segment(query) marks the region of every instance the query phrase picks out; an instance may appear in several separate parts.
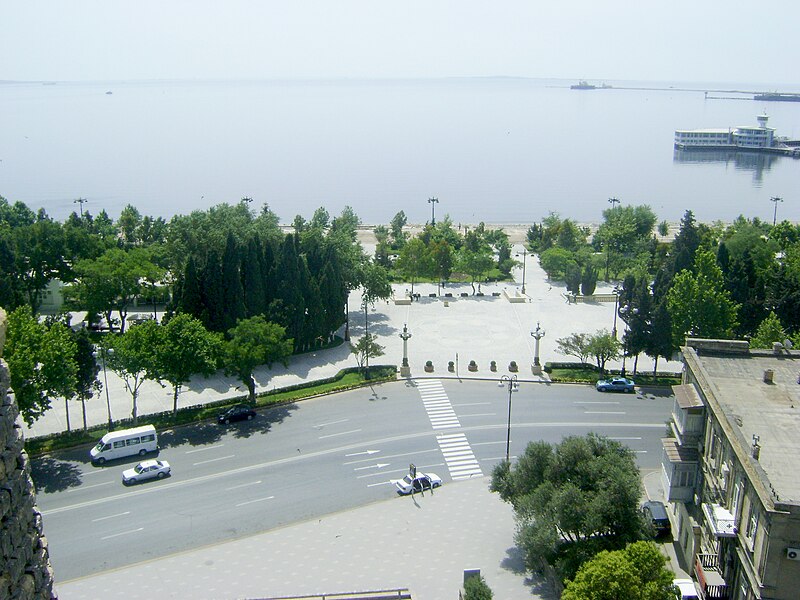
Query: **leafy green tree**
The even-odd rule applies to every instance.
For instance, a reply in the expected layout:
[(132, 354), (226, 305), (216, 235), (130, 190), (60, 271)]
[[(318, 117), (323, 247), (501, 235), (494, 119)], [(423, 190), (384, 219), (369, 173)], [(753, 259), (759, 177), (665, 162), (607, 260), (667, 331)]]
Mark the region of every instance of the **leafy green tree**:
[(133, 246), (137, 244), (142, 240), (140, 234), (142, 223), (142, 217), (139, 211), (129, 203), (123, 209), (117, 222), (117, 226), (120, 232), (123, 243), (128, 246)]
[(569, 263), (567, 267), (564, 279), (566, 285), (567, 291), (576, 296), (580, 291), (581, 277), (581, 268), (575, 263)]
[(67, 327), (61, 322), (52, 323), (49, 327), (36, 318), (29, 306), (23, 305), (8, 314), (8, 326), (4, 354), (10, 370), (10, 380), (22, 417), (29, 426), (50, 408), (52, 398), (68, 398), (75, 394), (77, 383), (76, 344)]
[(429, 246), (429, 250), (432, 263), (432, 273), (437, 281), (437, 295), (440, 283), (448, 281), (451, 275), (453, 268), (453, 250), (450, 244), (444, 239), (432, 240)]
[(475, 250), (471, 250), (465, 245), (459, 253), (457, 260), (457, 270), (466, 274), (470, 277), (470, 281), (473, 292), (473, 296), (477, 292), (475, 282), (484, 278), (485, 274), (489, 272), (494, 265), (494, 260), (489, 249), (485, 247), (479, 247)]
[(293, 342), (285, 337), (285, 329), (278, 324), (269, 322), (263, 316), (259, 315), (241, 321), (229, 331), (230, 339), (225, 345), (224, 360), (226, 374), (235, 376), (244, 383), (248, 390), (248, 401), (254, 404), (256, 399), (253, 372), (257, 366), (266, 364), (271, 368), (274, 361), (280, 361), (286, 366), (288, 357), (292, 354)]
[(643, 350), (654, 360), (653, 369), (653, 378), (656, 379), (658, 362), (659, 358), (663, 358), (668, 361), (677, 350), (677, 346), (674, 344), (672, 332), (672, 323), (669, 311), (666, 305), (666, 300), (655, 306), (649, 326), (650, 335), (646, 338), (647, 340)]
[(100, 367), (94, 355), (95, 349), (87, 328), (82, 328), (73, 334), (76, 347), (75, 361), (77, 366), (75, 394), (81, 403), (83, 426), (84, 432), (87, 428), (86, 409), (86, 401), (92, 398), (95, 394), (100, 392), (102, 387), (98, 379)]
[(642, 483), (633, 452), (619, 442), (593, 433), (583, 437), (571, 436), (554, 445), (543, 441), (530, 442), (513, 467), (502, 462), (494, 469), (490, 488), (513, 506), (517, 523), (517, 544), (524, 550), (526, 566), (531, 570), (539, 570), (546, 562), (557, 568), (563, 579), (573, 577), (588, 550), (599, 548), (618, 549), (642, 538), (643, 524), (638, 508), (642, 490)]
[(576, 264), (574, 253), (562, 248), (554, 247), (541, 252), (540, 257), (540, 264), (543, 270), (547, 273), (548, 279), (561, 279), (566, 273), (569, 265)]
[(280, 252), (277, 264), (277, 271), (280, 275), (280, 283), (276, 292), (276, 299), (281, 301), (287, 320), (279, 323), (286, 328), (287, 336), (294, 340), (295, 348), (298, 350), (303, 340), (303, 331), (307, 308), (306, 301), (303, 295), (303, 284), (300, 265), (300, 258), (297, 254), (294, 235), (288, 234), (284, 239)]
[(404, 230), (404, 228), (407, 224), (407, 218), (403, 210), (401, 210), (393, 217), (390, 223), (390, 227), (392, 246), (396, 249), (402, 249), (407, 239), (407, 234)]
[(603, 329), (596, 332), (596, 334), (590, 337), (587, 348), (589, 354), (595, 358), (596, 364), (601, 373), (605, 373), (605, 366), (607, 361), (616, 359), (620, 357), (621, 345), (619, 341), (607, 330)]
[(685, 270), (676, 275), (671, 288), (667, 294), (667, 306), (671, 318), (673, 343), (677, 346), (683, 344), (686, 336), (706, 338), (730, 338), (737, 323), (736, 318), (738, 307), (730, 298), (730, 294), (724, 288), (722, 274), (713, 254), (707, 250), (700, 250), (696, 253), (695, 264), (696, 273)]
[(667, 559), (653, 542), (638, 541), (628, 545), (624, 549), (613, 551), (603, 551), (581, 566), (574, 579), (568, 582), (561, 596), (562, 600), (676, 600), (672, 581), (675, 575), (666, 565)]
[(750, 347), (755, 348), (764, 348), (771, 349), (775, 342), (783, 342), (787, 339), (787, 335), (777, 315), (773, 312), (769, 312), (767, 316), (758, 327), (755, 335), (751, 340)]
[(590, 346), (591, 336), (586, 333), (573, 333), (565, 337), (557, 339), (556, 343), (559, 353), (569, 356), (575, 356), (581, 363), (585, 363), (590, 355)]
[(318, 207), (315, 211), (309, 224), (309, 228), (315, 229), (324, 230), (328, 228), (330, 223), (330, 216), (327, 210), (323, 207)]
[(158, 347), (161, 342), (161, 326), (154, 320), (147, 320), (140, 324), (132, 326), (125, 333), (104, 339), (103, 349), (106, 365), (122, 379), (126, 390), (130, 393), (132, 401), (131, 417), (134, 423), (138, 423), (138, 415), (137, 404), (141, 385), (148, 379), (155, 381), (159, 380), (160, 359)]
[(360, 338), (356, 344), (350, 343), (350, 351), (355, 355), (358, 366), (364, 372), (368, 371), (369, 367), (369, 359), (379, 357), (384, 354), (384, 347), (377, 343), (377, 337), (371, 333), (367, 333)]
[(186, 314), (178, 314), (157, 330), (157, 341), (155, 345), (155, 371), (159, 380), (167, 381), (173, 388), (173, 416), (177, 415), (178, 398), (181, 387), (190, 381), (192, 376), (198, 374), (209, 376), (216, 371), (218, 362), (221, 357), (222, 339), (219, 334), (208, 331), (198, 319)]
[(242, 284), (245, 313), (248, 316), (264, 315), (267, 310), (267, 295), (265, 287), (266, 279), (263, 269), (264, 264), (263, 255), (263, 250), (258, 236), (253, 236), (248, 240), (246, 253), (239, 268), (242, 275)]
[(241, 256), (237, 242), (232, 233), (227, 237), (225, 252), (222, 259), (222, 275), (223, 295), (222, 300), (224, 309), (222, 313), (222, 322), (224, 332), (236, 325), (237, 321), (245, 317), (245, 294), (242, 284), (242, 279), (240, 270), (241, 264)]
[(468, 577), (464, 584), (464, 600), (491, 600), (494, 596), (491, 589), (481, 575)]
[(658, 234), (662, 237), (666, 237), (668, 235), (669, 231), (669, 224), (665, 219), (658, 224), (657, 229)]
[(416, 279), (430, 274), (433, 270), (433, 263), (428, 248), (420, 238), (413, 238), (403, 246), (396, 264), (396, 268), (406, 277), (410, 279), (411, 285), (411, 292), (413, 293)]
[(61, 225), (45, 216), (45, 218), (37, 219), (34, 223), (13, 229), (13, 233), (16, 263), (15, 268), (25, 300), (35, 312), (41, 305), (44, 292), (51, 279), (58, 278), (68, 280), (68, 267), (64, 257), (65, 248)]
[(583, 295), (588, 296), (594, 294), (598, 278), (598, 272), (591, 264), (585, 265), (581, 275), (580, 287), (580, 291)]

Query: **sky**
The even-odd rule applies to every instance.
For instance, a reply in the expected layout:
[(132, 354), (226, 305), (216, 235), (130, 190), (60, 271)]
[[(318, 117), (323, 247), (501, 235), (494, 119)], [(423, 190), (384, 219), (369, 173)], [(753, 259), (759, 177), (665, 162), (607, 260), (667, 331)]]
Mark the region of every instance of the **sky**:
[(541, 78), (697, 82), (742, 82), (768, 84), (798, 84), (796, 32), (800, 17), (800, 1), (776, 0), (760, 4), (726, 0), (538, 0), (460, 1), (266, 0), (125, 0), (3, 0), (0, 10), (0, 80), (95, 81), (161, 79), (375, 78), (509, 76)]

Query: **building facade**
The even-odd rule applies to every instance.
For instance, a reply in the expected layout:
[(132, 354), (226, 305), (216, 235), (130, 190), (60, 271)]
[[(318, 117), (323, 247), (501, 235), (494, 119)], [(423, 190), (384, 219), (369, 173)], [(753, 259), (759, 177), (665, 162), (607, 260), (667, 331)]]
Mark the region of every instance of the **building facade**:
[(795, 600), (800, 598), (800, 474), (794, 470), (800, 456), (800, 355), (779, 345), (772, 351), (750, 351), (747, 342), (689, 339), (683, 350), (684, 362), (683, 383), (675, 388), (675, 400), (670, 427), (673, 435), (663, 440), (662, 475), (677, 542), (682, 549), (688, 566), (707, 598), (742, 600)]
[(763, 149), (773, 147), (775, 143), (775, 129), (767, 126), (768, 115), (761, 115), (757, 117), (758, 125), (754, 126), (743, 126), (725, 129), (710, 129), (676, 130), (674, 140), (675, 148), (711, 148)]

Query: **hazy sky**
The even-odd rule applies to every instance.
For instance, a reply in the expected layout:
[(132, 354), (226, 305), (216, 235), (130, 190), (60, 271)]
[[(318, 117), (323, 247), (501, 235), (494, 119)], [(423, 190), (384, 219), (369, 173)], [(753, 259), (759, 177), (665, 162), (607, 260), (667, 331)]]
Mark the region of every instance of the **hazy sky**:
[(797, 26), (800, 22), (800, 0), (774, 0), (759, 4), (737, 0), (615, 0), (404, 1), (322, 0), (136, 0), (3, 0), (0, 10), (0, 80), (75, 80), (360, 77), (505, 76), (763, 83), (798, 84)]

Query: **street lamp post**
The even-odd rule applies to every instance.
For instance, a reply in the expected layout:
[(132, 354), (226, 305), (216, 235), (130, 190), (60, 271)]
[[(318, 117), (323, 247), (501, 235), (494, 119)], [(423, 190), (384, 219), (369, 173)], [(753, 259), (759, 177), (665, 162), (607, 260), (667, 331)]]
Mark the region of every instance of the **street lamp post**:
[(774, 227), (776, 224), (777, 210), (777, 206), (778, 202), (783, 202), (783, 198), (774, 196), (770, 198), (770, 201), (774, 203), (773, 225)]
[(435, 227), (435, 204), (439, 203), (439, 202), (438, 198), (434, 197), (432, 197), (427, 200), (430, 205), (431, 203), (432, 214), (431, 221), (431, 225)]
[(80, 204), (80, 216), (82, 219), (84, 214), (83, 209), (83, 204), (88, 202), (88, 200), (81, 197), (72, 201), (74, 202), (72, 203), (76, 203)]
[(104, 384), (107, 403), (108, 419), (108, 427), (109, 431), (113, 430), (113, 421), (111, 412), (109, 391), (108, 390), (108, 386), (106, 366), (106, 352), (113, 353), (112, 349), (106, 350), (104, 347), (100, 346), (100, 352), (95, 351), (93, 356), (97, 357), (99, 355), (101, 359), (104, 377)]
[[(521, 291), (524, 296), (526, 288), (525, 286), (526, 276), (526, 257), (528, 253), (526, 248), (523, 246), (522, 255), (523, 259), (522, 263), (523, 269), (522, 287)], [(517, 255), (518, 256), (521, 254), (517, 253)]]
[(518, 378), (517, 375), (502, 375), (498, 383), (498, 387), (503, 387), (505, 384), (508, 388), (508, 413), (506, 459), (506, 463), (510, 465), (510, 442), (511, 420), (512, 397), (512, 393), (519, 390)]

